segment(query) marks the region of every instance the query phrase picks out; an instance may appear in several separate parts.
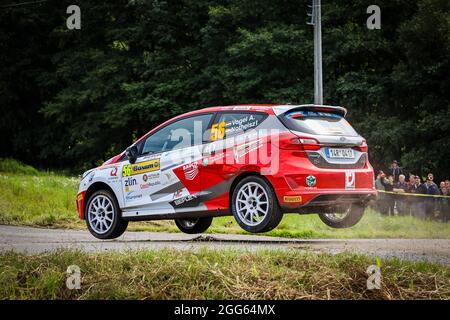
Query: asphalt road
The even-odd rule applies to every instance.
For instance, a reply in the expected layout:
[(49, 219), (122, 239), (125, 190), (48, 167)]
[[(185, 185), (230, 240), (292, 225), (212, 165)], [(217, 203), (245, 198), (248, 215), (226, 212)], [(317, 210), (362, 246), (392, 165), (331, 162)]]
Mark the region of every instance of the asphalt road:
[(312, 240), (279, 238), (263, 236), (215, 234), (191, 235), (179, 233), (127, 232), (119, 238), (114, 240), (99, 240), (90, 235), (87, 231), (52, 229), (8, 226), (0, 226), (0, 251), (16, 251), (30, 254), (46, 252), (62, 248), (78, 249), (90, 252), (121, 251), (140, 249), (157, 249), (172, 248), (182, 250), (197, 250), (201, 248), (206, 248), (218, 250), (225, 248), (248, 250), (273, 249), (310, 251), (335, 254), (343, 252), (350, 252), (368, 255), (373, 257), (388, 258), (396, 257), (402, 259), (417, 261), (431, 261), (450, 266), (450, 239), (316, 239)]

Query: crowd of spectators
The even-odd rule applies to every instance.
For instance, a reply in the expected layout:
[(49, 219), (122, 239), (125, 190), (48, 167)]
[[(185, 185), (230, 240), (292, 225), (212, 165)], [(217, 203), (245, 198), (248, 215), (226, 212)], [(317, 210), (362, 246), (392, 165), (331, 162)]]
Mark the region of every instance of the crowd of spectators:
[(382, 192), (378, 192), (378, 198), (375, 204), (375, 209), (382, 214), (389, 215), (411, 215), (420, 218), (426, 218), (437, 219), (446, 222), (450, 220), (450, 180), (441, 181), (438, 186), (434, 181), (434, 177), (433, 173), (428, 173), (424, 182), (419, 175), (411, 173), (405, 174), (397, 161), (394, 160), (387, 174), (380, 170), (377, 174), (375, 184), (376, 189)]

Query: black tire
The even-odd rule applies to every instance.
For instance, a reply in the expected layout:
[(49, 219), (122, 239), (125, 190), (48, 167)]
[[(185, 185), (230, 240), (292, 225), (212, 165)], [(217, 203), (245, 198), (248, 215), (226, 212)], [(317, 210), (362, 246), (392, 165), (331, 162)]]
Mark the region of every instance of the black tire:
[(205, 232), (210, 226), (212, 224), (213, 218), (211, 217), (200, 217), (202, 218), (182, 219), (176, 219), (175, 222), (180, 231), (181, 231), (188, 234), (196, 234)]
[(365, 206), (360, 204), (350, 204), (346, 209), (340, 208), (336, 208), (336, 213), (347, 211), (347, 214), (341, 218), (332, 218), (332, 214), (319, 214), (320, 219), (327, 225), (333, 228), (346, 228), (351, 227), (357, 224), (361, 219), (363, 215), (365, 210)]
[[(271, 185), (263, 178), (259, 176), (249, 176), (242, 179), (236, 186), (233, 191), (231, 201), (231, 210), (236, 221), (244, 230), (253, 233), (258, 233), (267, 232), (278, 226), (283, 216), (283, 214), (280, 208), (274, 191)], [(259, 195), (263, 194), (261, 199), (267, 198), (267, 211), (264, 217), (254, 225), (248, 224), (252, 222), (252, 213), (249, 213), (249, 209), (242, 208), (238, 210), (237, 200), (240, 190), (247, 188), (249, 184), (253, 185), (256, 189), (256, 184), (263, 188), (266, 191), (264, 195), (262, 191)], [(250, 214), (250, 221), (244, 217), (248, 214)], [(241, 210), (247, 210), (247, 213), (243, 214)], [(256, 208), (255, 203), (252, 208)], [(266, 209), (264, 205), (262, 208)]]
[[(118, 237), (122, 235), (125, 231), (128, 225), (128, 221), (122, 219), (120, 209), (116, 197), (108, 190), (99, 190), (92, 194), (89, 198), (87, 204), (85, 208), (85, 216), (86, 222), (88, 229), (93, 236), (99, 239), (113, 239)], [(98, 223), (98, 219), (94, 220), (95, 215), (88, 212), (92, 202), (96, 199), (101, 199), (103, 197), (109, 200), (111, 205), (107, 207), (112, 207), (112, 223), (108, 230), (103, 233), (97, 232), (95, 224)]]

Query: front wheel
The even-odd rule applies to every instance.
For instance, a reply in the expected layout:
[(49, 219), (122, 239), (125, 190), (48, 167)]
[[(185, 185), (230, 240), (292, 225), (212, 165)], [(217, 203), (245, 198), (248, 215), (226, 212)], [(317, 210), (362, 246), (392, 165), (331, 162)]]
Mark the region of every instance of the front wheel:
[(115, 197), (109, 190), (98, 190), (90, 196), (85, 210), (86, 224), (91, 234), (98, 239), (113, 239), (122, 235), (125, 231), (129, 222), (121, 218), (119, 206)]
[(177, 219), (176, 218), (175, 223), (179, 229), (181, 231), (188, 234), (193, 234), (202, 233), (207, 230), (212, 223), (213, 218), (211, 217), (201, 217), (203, 218), (181, 219)]
[(361, 219), (364, 213), (365, 206), (360, 204), (351, 204), (345, 207), (336, 207), (333, 213), (323, 213), (319, 214), (320, 219), (327, 225), (333, 228), (346, 228), (351, 227), (357, 224)]

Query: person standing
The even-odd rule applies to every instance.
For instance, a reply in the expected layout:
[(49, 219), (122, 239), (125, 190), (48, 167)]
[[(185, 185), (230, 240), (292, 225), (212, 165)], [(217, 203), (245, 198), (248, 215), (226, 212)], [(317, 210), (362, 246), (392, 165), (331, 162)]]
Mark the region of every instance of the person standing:
[[(408, 209), (406, 196), (402, 195), (394, 195), (397, 209), (399, 215), (409, 215), (409, 209), (407, 212), (407, 208)], [(408, 185), (405, 180), (405, 176), (402, 174), (399, 175), (399, 180), (395, 185), (393, 189), (394, 192), (404, 194), (408, 191)]]
[(388, 214), (387, 209), (386, 197), (388, 195), (384, 193), (385, 189), (384, 185), (388, 182), (387, 181), (385, 177), (385, 173), (381, 170), (377, 173), (377, 177), (375, 181), (375, 188), (380, 191), (383, 191), (378, 193), (376, 204), (376, 210), (380, 213), (384, 215)]
[(390, 192), (385, 194), (386, 196), (386, 201), (385, 199), (386, 207), (386, 214), (390, 215), (394, 215), (395, 214), (394, 210), (395, 204), (395, 199), (393, 194), (392, 194), (394, 187), (394, 177), (390, 174), (386, 182), (385, 178), (384, 180), (383, 178), (382, 183), (384, 187), (386, 192)]
[[(424, 203), (425, 201), (424, 197), (418, 196), (412, 196), (412, 203), (411, 207), (412, 215), (418, 218), (425, 218), (425, 207)], [(411, 193), (417, 194), (420, 195), (425, 195), (427, 194), (427, 190), (425, 186), (421, 183), (421, 179), (417, 174), (415, 177), (415, 182), (412, 188), (411, 189)]]
[(425, 208), (426, 216), (430, 218), (435, 218), (435, 210), (436, 198), (431, 196), (436, 195), (439, 195), (440, 193), (438, 186), (434, 182), (434, 176), (431, 172), (427, 175), (427, 179), (425, 185), (427, 191), (426, 192), (427, 195), (430, 195), (430, 197), (427, 197), (425, 204)]
[(394, 182), (395, 183), (396, 183), (400, 180), (399, 179), (400, 174), (403, 174), (402, 169), (399, 165), (397, 161), (398, 160), (394, 160), (391, 165), (391, 166), (389, 174), (393, 176)]

